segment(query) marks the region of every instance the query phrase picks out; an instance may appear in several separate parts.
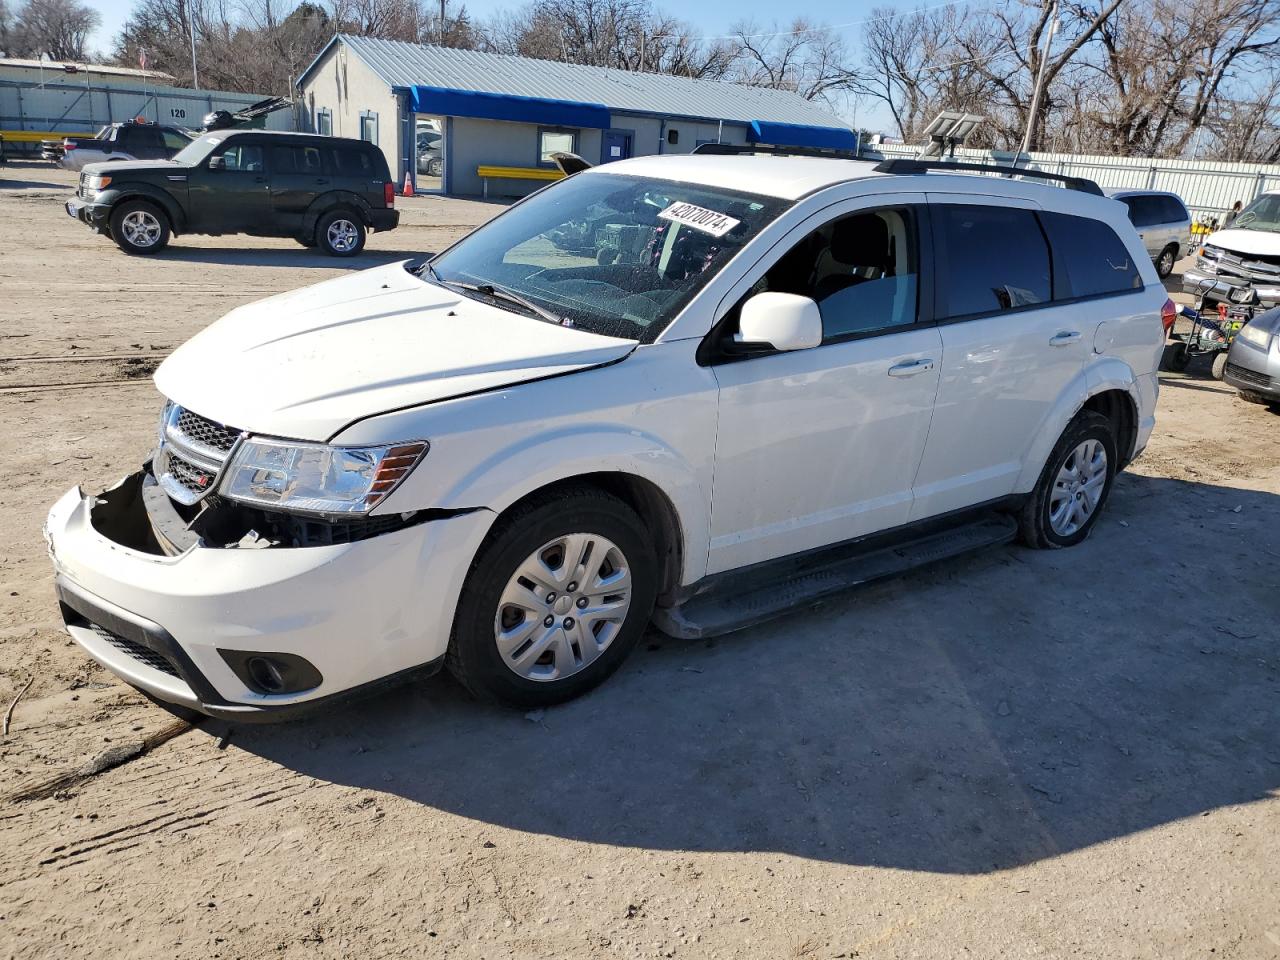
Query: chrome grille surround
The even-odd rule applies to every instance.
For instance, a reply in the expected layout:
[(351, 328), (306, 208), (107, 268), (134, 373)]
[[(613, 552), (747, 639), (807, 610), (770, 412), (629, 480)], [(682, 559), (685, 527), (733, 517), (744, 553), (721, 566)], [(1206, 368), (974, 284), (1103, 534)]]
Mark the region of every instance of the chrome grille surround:
[(1275, 285), (1280, 282), (1280, 258), (1260, 255), (1254, 256), (1234, 253), (1219, 247), (1205, 245), (1203, 259), (1214, 266), (1219, 277), (1229, 282), (1243, 282), (1253, 284)]
[(174, 500), (184, 505), (194, 505), (214, 490), (223, 467), (246, 434), (242, 431), (221, 424), (187, 410), (175, 404), (166, 407), (160, 433), (161, 439), (153, 467), (159, 486)]

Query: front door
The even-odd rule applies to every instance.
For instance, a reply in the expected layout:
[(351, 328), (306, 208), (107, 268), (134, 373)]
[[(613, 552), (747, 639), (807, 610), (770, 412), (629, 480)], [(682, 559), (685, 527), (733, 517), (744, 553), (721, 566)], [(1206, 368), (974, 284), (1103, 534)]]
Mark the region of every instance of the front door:
[(850, 203), (836, 216), (823, 214), (801, 227), (775, 249), (787, 251), (762, 268), (747, 296), (767, 290), (807, 295), (817, 300), (823, 317), (824, 343), (813, 349), (721, 362), (713, 367), (720, 387), (709, 571), (714, 573), (851, 539), (905, 523), (911, 507), (911, 488), (926, 442), (937, 385), (941, 343), (920, 290), (922, 196), (902, 195), (892, 207), (855, 209)]
[(929, 439), (915, 484), (912, 519), (921, 519), (1011, 495), (1031, 445), (1058, 400), (1080, 373), (1092, 346), (1097, 319), (1090, 319), (1090, 303), (1052, 303), (1050, 250), (1033, 203), (1005, 198), (929, 195), (937, 258), (938, 315), (943, 344), (940, 382)]
[(632, 154), (632, 142), (633, 138), (630, 132), (611, 130), (605, 130), (602, 134), (602, 141), (601, 164), (629, 158)]
[(263, 145), (232, 137), (226, 145), (212, 154), (210, 160), (191, 169), (188, 177), (189, 195), (193, 213), (193, 222), (197, 230), (215, 232), (249, 232), (270, 221), (270, 184), (266, 163), (266, 150)]

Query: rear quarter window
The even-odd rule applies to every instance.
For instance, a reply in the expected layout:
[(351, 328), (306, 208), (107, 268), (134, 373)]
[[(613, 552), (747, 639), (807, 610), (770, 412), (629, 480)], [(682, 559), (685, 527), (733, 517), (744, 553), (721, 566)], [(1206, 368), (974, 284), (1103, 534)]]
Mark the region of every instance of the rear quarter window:
[(996, 313), (1047, 303), (1051, 300), (1051, 273), (1049, 249), (1036, 217), (1031, 210), (992, 206), (943, 205), (935, 209), (948, 266), (948, 274), (944, 286), (946, 301), (944, 315), (949, 318)]
[(1084, 297), (1123, 293), (1142, 289), (1144, 284), (1137, 266), (1124, 243), (1109, 225), (1099, 220), (1056, 213), (1042, 213), (1041, 217), (1060, 268), (1066, 274), (1059, 285), (1061, 297)]
[(356, 147), (339, 147), (333, 149), (332, 153), (335, 171), (340, 175), (363, 176), (373, 176), (375, 168), (370, 155), (367, 151)]

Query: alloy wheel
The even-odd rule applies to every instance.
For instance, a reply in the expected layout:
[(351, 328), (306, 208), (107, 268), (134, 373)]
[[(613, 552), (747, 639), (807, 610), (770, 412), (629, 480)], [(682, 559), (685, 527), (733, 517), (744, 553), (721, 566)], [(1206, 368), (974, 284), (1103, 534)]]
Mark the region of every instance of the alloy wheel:
[(1102, 443), (1095, 439), (1088, 439), (1077, 445), (1067, 457), (1058, 472), (1049, 499), (1049, 521), (1053, 532), (1061, 537), (1070, 537), (1079, 531), (1096, 511), (1106, 486), (1108, 465), (1106, 451)]
[(125, 239), (132, 245), (138, 248), (147, 248), (152, 246), (159, 240), (162, 230), (160, 222), (154, 214), (145, 210), (134, 210), (121, 219), (121, 226)]
[(577, 674), (597, 659), (617, 637), (627, 617), (632, 597), (631, 571), (627, 559), (613, 542), (597, 534), (573, 533), (556, 538), (537, 549), (518, 566), (500, 596), (494, 624), (494, 638), (502, 661), (517, 675), (532, 681), (556, 681)]
[(359, 232), (355, 224), (346, 219), (337, 219), (330, 224), (327, 231), (327, 238), (331, 248), (340, 253), (345, 253), (354, 249), (358, 240)]

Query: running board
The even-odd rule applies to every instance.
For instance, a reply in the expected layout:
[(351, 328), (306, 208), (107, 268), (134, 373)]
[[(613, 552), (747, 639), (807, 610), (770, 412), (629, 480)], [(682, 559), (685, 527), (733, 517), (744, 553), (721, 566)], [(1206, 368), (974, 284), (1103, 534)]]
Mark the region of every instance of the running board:
[(1011, 541), (1017, 534), (1017, 522), (1008, 514), (988, 513), (967, 524), (925, 534), (909, 540), (872, 548), (857, 543), (774, 562), (716, 578), (706, 591), (675, 606), (655, 609), (652, 622), (664, 633), (684, 640), (714, 637), (763, 623), (799, 606), (810, 604), (853, 587), (893, 576), (969, 552)]

